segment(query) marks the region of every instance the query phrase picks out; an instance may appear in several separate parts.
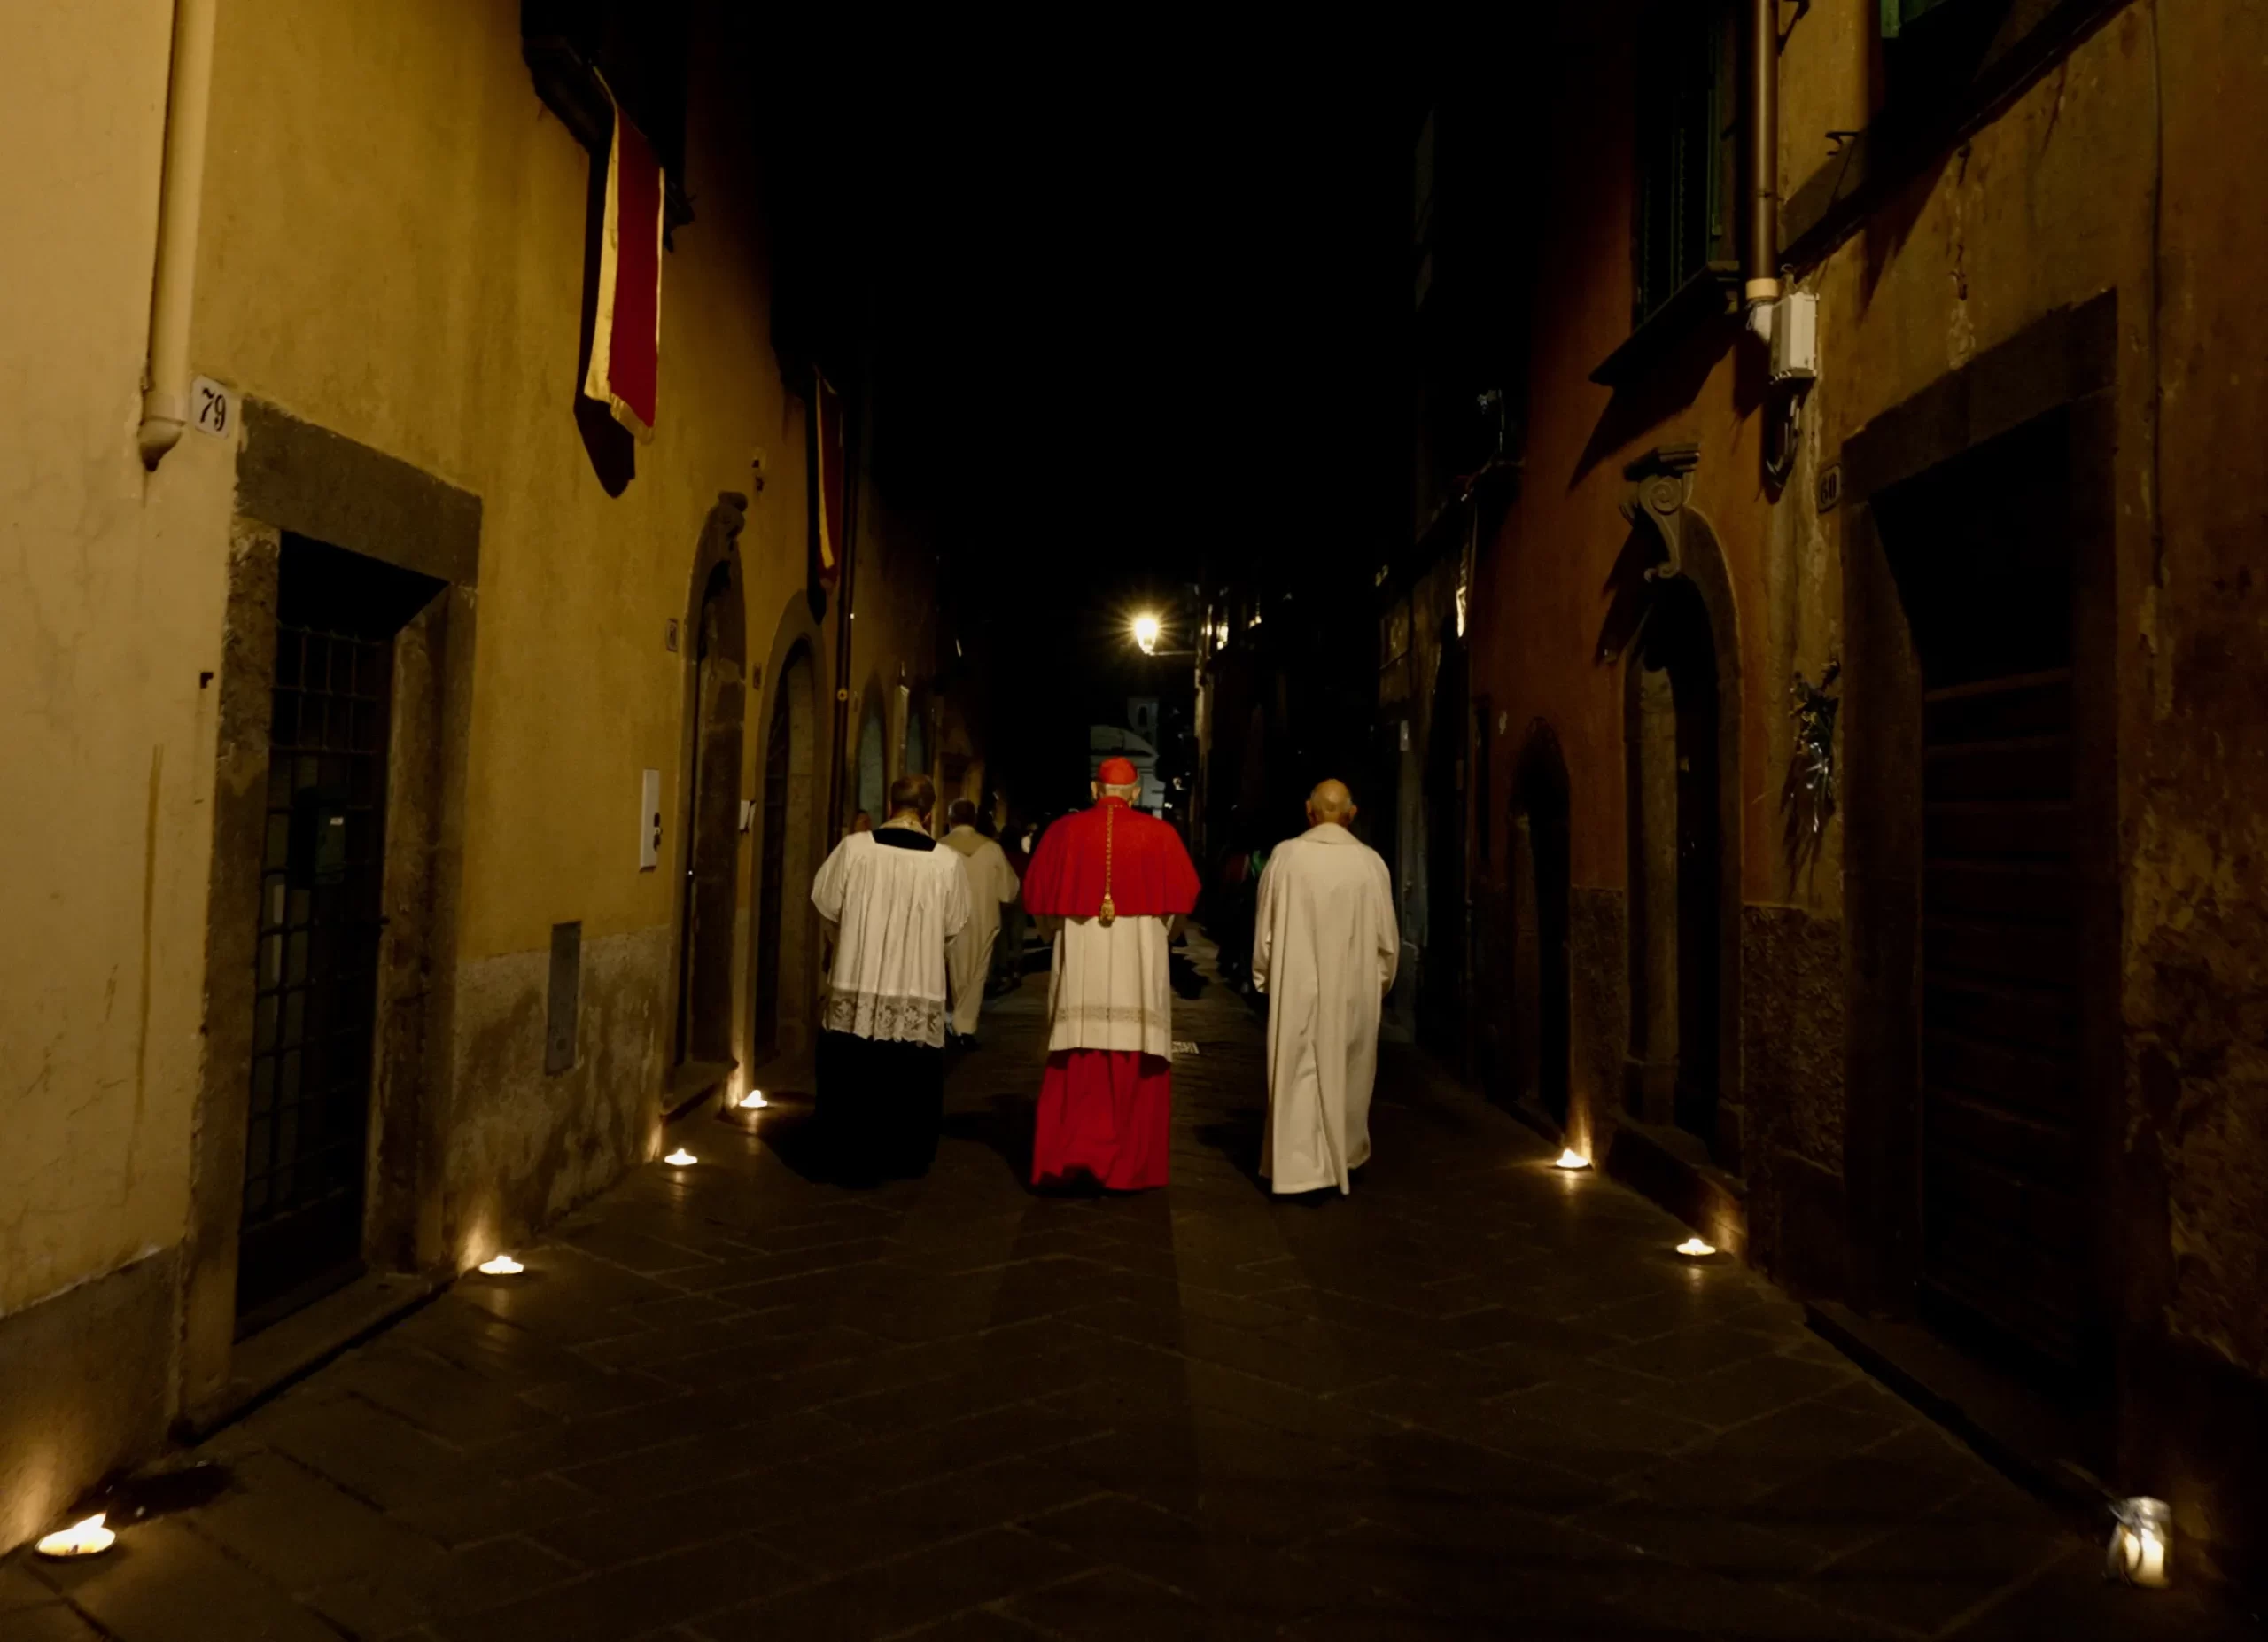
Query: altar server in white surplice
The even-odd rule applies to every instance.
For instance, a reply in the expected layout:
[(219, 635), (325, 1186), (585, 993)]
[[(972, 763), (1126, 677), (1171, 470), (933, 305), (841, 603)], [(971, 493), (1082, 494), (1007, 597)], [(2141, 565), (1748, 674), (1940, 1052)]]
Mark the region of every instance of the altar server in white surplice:
[(1335, 779), (1317, 785), (1307, 802), (1310, 830), (1275, 850), (1260, 880), (1252, 966), (1253, 981), (1269, 998), (1267, 1060), (1270, 1098), (1260, 1168), (1279, 1195), (1349, 1186), (1349, 1173), (1371, 1156), (1368, 1115), (1374, 1081), (1382, 1000), (1394, 978), (1400, 945), (1389, 873), (1382, 858), (1347, 830), (1357, 812), (1348, 789)]
[(942, 848), (928, 831), (935, 790), (927, 775), (903, 775), (890, 789), (891, 814), (881, 828), (847, 834), (818, 872), (811, 898), (834, 945), (816, 1055), (815, 1122), (826, 1150), (846, 1179), (924, 1175), (934, 1161), (941, 1127), (948, 984), (947, 950), (969, 919), (968, 879), (959, 855)]

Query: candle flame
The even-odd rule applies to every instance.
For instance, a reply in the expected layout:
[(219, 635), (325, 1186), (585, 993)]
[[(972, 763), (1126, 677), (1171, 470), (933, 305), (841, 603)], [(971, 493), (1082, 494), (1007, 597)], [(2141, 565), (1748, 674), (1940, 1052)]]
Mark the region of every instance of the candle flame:
[(105, 1514), (99, 1513), (36, 1541), (35, 1549), (40, 1556), (58, 1559), (95, 1555), (109, 1550), (115, 1542), (116, 1535), (105, 1526)]
[(681, 1146), (664, 1157), (664, 1162), (674, 1167), (684, 1167), (695, 1164), (699, 1159)]
[(1590, 1167), (1590, 1160), (1570, 1147), (1564, 1151), (1555, 1162), (1554, 1167), (1569, 1171), (1585, 1170)]
[(482, 1273), (493, 1276), (517, 1275), (525, 1271), (524, 1265), (509, 1253), (500, 1253), (490, 1259), (478, 1265), (478, 1270)]
[(1715, 1248), (1696, 1236), (1691, 1236), (1676, 1246), (1675, 1252), (1682, 1256), (1692, 1258), (1705, 1257), (1717, 1253)]
[(743, 1109), (762, 1109), (767, 1108), (769, 1103), (762, 1089), (754, 1089), (739, 1103)]
[(2118, 1502), (2111, 1510), (2119, 1525), (2114, 1530), (2106, 1576), (2124, 1580), (2127, 1584), (2156, 1590), (2170, 1585), (2170, 1510), (2163, 1501), (2149, 1497), (2137, 1497)]

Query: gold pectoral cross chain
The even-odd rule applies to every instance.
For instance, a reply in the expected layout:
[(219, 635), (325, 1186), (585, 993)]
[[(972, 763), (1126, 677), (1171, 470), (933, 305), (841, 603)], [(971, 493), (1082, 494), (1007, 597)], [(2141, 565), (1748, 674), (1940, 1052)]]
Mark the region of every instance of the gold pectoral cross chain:
[(1114, 852), (1113, 811), (1106, 803), (1106, 883), (1099, 910), (1098, 922), (1106, 928), (1114, 922), (1116, 914), (1112, 893)]

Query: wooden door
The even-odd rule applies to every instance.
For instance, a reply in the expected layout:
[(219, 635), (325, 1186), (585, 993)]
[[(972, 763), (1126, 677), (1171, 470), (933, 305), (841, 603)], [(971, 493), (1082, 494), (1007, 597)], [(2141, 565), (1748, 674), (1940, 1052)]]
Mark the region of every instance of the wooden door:
[(1886, 497), (1882, 516), (1922, 678), (1922, 897), (1921, 1284), (1935, 1314), (2061, 1368), (2078, 1366), (2088, 1310), (2083, 1191), (2079, 998), (2080, 900), (2077, 875), (2072, 555), (2062, 525), (2070, 469), (2064, 423), (2058, 416), (1971, 451)]

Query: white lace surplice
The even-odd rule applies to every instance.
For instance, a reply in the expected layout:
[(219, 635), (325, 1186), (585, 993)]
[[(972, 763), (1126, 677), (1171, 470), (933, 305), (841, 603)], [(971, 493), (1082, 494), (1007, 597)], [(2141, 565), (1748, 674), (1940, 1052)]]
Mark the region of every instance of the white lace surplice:
[(823, 919), (837, 928), (821, 1022), (823, 1029), (878, 1040), (944, 1045), (946, 1016), (946, 944), (966, 925), (970, 914), (967, 877), (959, 853), (941, 847), (924, 851), (880, 844), (871, 833), (849, 834), (823, 864), (815, 880), (811, 899)]

